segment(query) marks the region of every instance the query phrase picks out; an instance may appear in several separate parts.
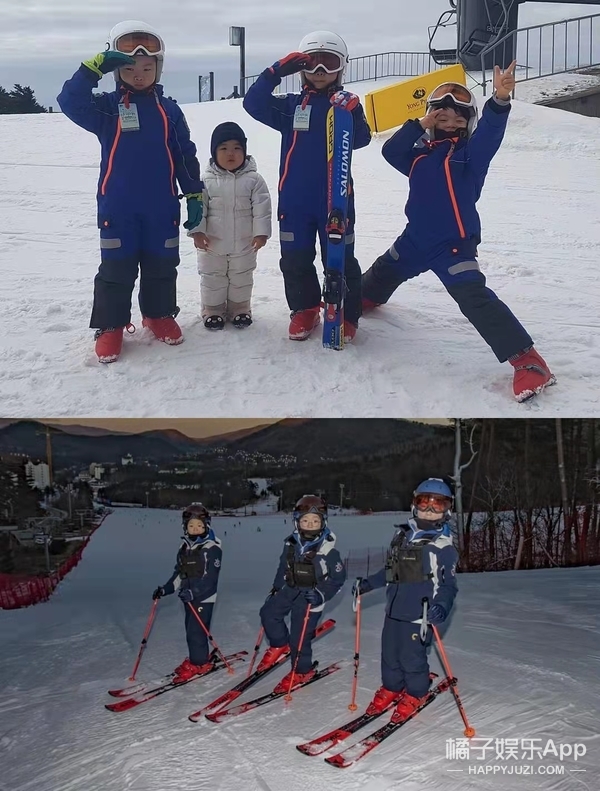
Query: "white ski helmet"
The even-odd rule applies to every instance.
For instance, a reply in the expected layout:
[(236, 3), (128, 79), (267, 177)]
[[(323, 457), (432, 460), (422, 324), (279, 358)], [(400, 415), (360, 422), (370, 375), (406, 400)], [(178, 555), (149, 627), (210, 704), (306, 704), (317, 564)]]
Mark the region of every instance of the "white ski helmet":
[[(139, 20), (127, 20), (114, 26), (110, 32), (107, 44), (107, 49), (122, 52), (129, 55), (143, 54), (156, 58), (156, 82), (160, 80), (163, 70), (165, 47), (163, 39), (153, 27)], [(115, 70), (115, 79), (119, 80), (119, 72)]]
[(347, 45), (343, 39), (337, 34), (330, 31), (319, 30), (305, 35), (301, 41), (298, 49), (300, 52), (311, 53), (323, 52), (337, 55), (339, 59), (339, 68), (328, 68), (324, 65), (325, 72), (332, 73), (339, 72), (341, 81), (344, 75), (349, 61)]
[[(426, 112), (447, 107), (454, 109), (458, 114), (463, 116), (467, 122), (466, 135), (467, 139), (471, 137), (476, 127), (478, 120), (478, 111), (476, 98), (470, 89), (460, 83), (448, 82), (439, 85), (431, 92), (426, 102)], [(430, 138), (435, 139), (435, 128), (430, 131)]]

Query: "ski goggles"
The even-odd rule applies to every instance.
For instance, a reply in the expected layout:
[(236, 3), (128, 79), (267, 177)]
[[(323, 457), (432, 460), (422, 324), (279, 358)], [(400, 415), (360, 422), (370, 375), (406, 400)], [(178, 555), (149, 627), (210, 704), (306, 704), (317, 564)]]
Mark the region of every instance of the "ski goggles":
[(124, 34), (117, 39), (115, 43), (115, 49), (119, 52), (132, 56), (135, 54), (140, 54), (140, 52), (149, 56), (156, 56), (163, 53), (163, 44), (159, 37), (153, 34), (145, 32), (133, 32)]
[(452, 503), (450, 499), (441, 495), (431, 494), (419, 494), (414, 497), (413, 503), (417, 510), (425, 511), (430, 508), (434, 513), (443, 513), (449, 509)]
[(314, 74), (317, 70), (321, 69), (329, 74), (333, 74), (343, 70), (345, 64), (341, 56), (337, 53), (320, 50), (305, 53), (310, 56), (310, 62), (302, 71), (309, 74)]
[(469, 89), (457, 83), (443, 83), (435, 89), (430, 95), (427, 101), (427, 105), (441, 105), (447, 98), (451, 100), (459, 106), (466, 107), (473, 107), (475, 102), (474, 97)]
[(306, 507), (306, 506), (295, 509), (294, 516), (298, 519), (303, 516), (309, 514), (314, 514), (320, 516), (323, 520), (326, 515), (323, 510), (317, 506), (313, 505), (312, 506)]

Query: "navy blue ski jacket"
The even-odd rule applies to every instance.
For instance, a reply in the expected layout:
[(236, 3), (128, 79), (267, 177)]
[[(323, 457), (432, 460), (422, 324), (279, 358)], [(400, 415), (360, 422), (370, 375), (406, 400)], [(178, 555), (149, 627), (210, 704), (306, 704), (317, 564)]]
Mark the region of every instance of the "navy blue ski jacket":
[[(321, 213), (327, 213), (327, 163), (326, 118), (331, 105), (329, 95), (305, 86), (301, 93), (273, 95), (273, 90), (282, 82), (267, 68), (248, 90), (243, 102), (244, 109), (255, 119), (280, 132), (282, 136), (279, 175), (279, 210), (284, 213), (293, 210), (306, 210), (307, 206), (315, 205)], [(371, 133), (361, 104), (353, 110), (354, 132), (353, 148), (358, 149), (368, 145), (371, 139)], [(308, 131), (294, 131), (293, 126), (295, 109), (302, 106), (310, 109), (310, 121)]]
[[(335, 547), (336, 536), (328, 530), (324, 539), (318, 547), (310, 547), (316, 550), (312, 562), (316, 569), (318, 579), (316, 590), (321, 594), (323, 601), (321, 605), (312, 607), (312, 612), (322, 611), (325, 603), (334, 597), (342, 587), (346, 579), (346, 570), (339, 552)], [(273, 585), (275, 589), (280, 590), (285, 587), (289, 588), (286, 582), (285, 577), (288, 566), (288, 550), (290, 546), (294, 547), (294, 558), (299, 561), (303, 556), (303, 549), (296, 533), (286, 537)]]
[[(184, 194), (201, 193), (203, 189), (195, 146), (190, 137), (190, 131), (182, 111), (174, 101), (164, 96), (162, 85), (156, 85), (144, 92), (134, 90), (120, 82), (116, 90), (109, 93), (93, 94), (100, 78), (83, 64), (65, 84), (57, 100), (64, 114), (79, 126), (96, 135), (101, 143), (101, 161), (98, 188), (98, 200), (100, 215), (122, 210), (142, 214), (149, 209), (154, 215), (163, 204), (167, 212), (172, 210), (173, 203), (178, 202), (177, 181)], [(121, 131), (118, 108), (120, 103), (136, 104), (140, 125), (139, 131)]]
[(504, 137), (510, 110), (510, 103), (491, 98), (485, 104), (479, 121), (470, 139), (430, 141), (417, 119), (409, 120), (383, 145), (382, 154), (388, 163), (409, 178), (409, 194), (405, 209), (408, 220), (406, 231), (413, 243), (420, 249), (429, 249), (439, 244), (474, 237), (478, 243), (481, 238), (481, 222), (476, 208), (491, 161), (498, 150)]
[[(163, 587), (166, 596), (182, 588), (192, 590), (195, 603), (216, 603), (219, 572), (220, 574), (222, 556), (221, 541), (211, 532), (208, 537), (203, 540), (194, 540), (184, 538), (178, 553), (178, 561), (175, 566), (175, 571)], [(203, 554), (204, 567), (203, 576), (190, 578), (181, 578), (179, 574), (179, 558), (181, 553), (199, 552)]]
[[(423, 575), (432, 575), (431, 579), (417, 583), (387, 583), (387, 595), (386, 615), (395, 620), (413, 622), (421, 622), (423, 608), (422, 599), (426, 596), (429, 600), (429, 607), (439, 603), (449, 615), (458, 590), (456, 579), (456, 565), (458, 561), (458, 554), (452, 543), (452, 538), (443, 535), (423, 546)], [(386, 586), (386, 573), (384, 568), (366, 579), (372, 590)], [(401, 527), (396, 536), (405, 530)]]

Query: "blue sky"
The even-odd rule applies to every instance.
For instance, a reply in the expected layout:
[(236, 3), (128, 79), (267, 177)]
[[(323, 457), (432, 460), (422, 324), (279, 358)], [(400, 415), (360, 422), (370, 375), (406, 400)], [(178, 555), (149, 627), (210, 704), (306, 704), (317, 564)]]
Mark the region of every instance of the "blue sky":
[[(32, 85), (41, 104), (56, 105), (55, 98), (64, 81), (77, 67), (80, 61), (103, 50), (109, 29), (115, 24), (126, 19), (142, 19), (159, 29), (166, 41), (167, 54), (163, 81), (167, 92), (182, 102), (197, 101), (197, 75), (215, 71), (217, 97), (229, 93), (238, 79), (239, 50), (229, 46), (229, 25), (245, 25), (247, 41), (247, 74), (254, 74), (296, 47), (303, 34), (316, 29), (333, 29), (346, 39), (352, 56), (389, 51), (426, 51), (427, 29), (449, 5), (448, 0), (348, 0), (344, 3), (327, 3), (322, 0), (303, 0), (292, 2), (281, 0), (169, 0), (105, 0), (99, 5), (73, 0), (0, 0), (0, 84), (9, 88), (16, 82)], [(520, 10), (520, 25), (533, 24), (600, 11), (600, 5), (528, 2)], [(100, 84), (109, 91), (113, 84), (110, 76)]]

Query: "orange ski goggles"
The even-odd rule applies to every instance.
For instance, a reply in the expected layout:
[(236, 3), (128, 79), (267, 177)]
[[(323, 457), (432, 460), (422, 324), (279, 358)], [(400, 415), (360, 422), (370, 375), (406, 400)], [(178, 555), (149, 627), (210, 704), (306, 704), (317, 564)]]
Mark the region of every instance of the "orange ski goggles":
[(116, 50), (124, 54), (131, 55), (138, 54), (141, 52), (149, 56), (155, 56), (163, 53), (163, 46), (161, 40), (153, 34), (145, 32), (126, 33), (118, 38), (115, 45)]
[(430, 508), (436, 513), (443, 513), (449, 509), (452, 504), (451, 500), (440, 495), (432, 494), (419, 494), (414, 497), (413, 503), (417, 509), (424, 511)]

